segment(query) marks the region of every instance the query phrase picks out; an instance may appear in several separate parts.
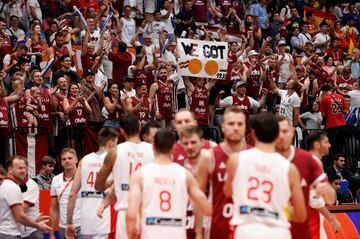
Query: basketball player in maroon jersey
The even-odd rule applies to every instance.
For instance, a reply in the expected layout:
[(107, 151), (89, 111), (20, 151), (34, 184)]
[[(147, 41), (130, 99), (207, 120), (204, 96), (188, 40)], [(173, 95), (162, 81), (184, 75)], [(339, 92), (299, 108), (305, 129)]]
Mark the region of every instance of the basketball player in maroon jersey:
[(191, 83), (188, 77), (184, 76), (183, 78), (186, 89), (186, 93), (191, 102), (190, 107), (191, 111), (193, 111), (195, 115), (195, 119), (196, 119), (199, 125), (205, 125), (205, 126), (209, 125), (209, 93), (216, 83), (218, 79), (211, 79), (206, 83), (207, 80), (204, 78), (200, 78), (196, 77), (194, 80), (195, 85)]
[[(283, 116), (278, 116), (279, 130), (279, 135), (276, 141), (276, 148), (279, 153), (290, 161), (296, 166), (300, 173), (302, 190), (304, 194), (305, 204), (309, 215), (310, 206), (309, 201), (309, 193), (310, 189), (315, 189), (316, 193), (324, 198), (326, 204), (333, 204), (335, 200), (335, 192), (326, 181), (326, 176), (322, 170), (309, 152), (295, 147), (292, 144), (295, 132), (295, 128), (291, 127), (289, 121)], [(309, 223), (309, 217), (305, 222), (299, 223), (291, 222), (291, 228), (292, 238), (297, 239), (308, 239), (312, 238), (311, 235)]]
[(246, 118), (244, 112), (238, 107), (232, 106), (225, 109), (223, 117), (223, 123), (221, 124), (221, 128), (224, 135), (224, 142), (213, 148), (210, 157), (201, 157), (198, 164), (197, 179), (202, 190), (206, 191), (209, 183), (210, 183), (210, 195), (213, 209), (213, 213), (211, 221), (210, 232), (206, 232), (205, 238), (215, 239), (222, 238), (229, 238), (230, 232), (229, 224), (232, 214), (233, 208), (232, 199), (224, 195), (223, 188), (225, 181), (227, 177), (226, 172), (226, 166), (228, 158), (231, 153), (237, 153), (247, 148), (244, 140), (246, 128)]
[(144, 126), (148, 121), (150, 117), (150, 114), (152, 106), (150, 101), (148, 97), (147, 96), (147, 89), (145, 83), (141, 82), (139, 82), (135, 84), (135, 88), (136, 94), (130, 98), (131, 103), (132, 107), (128, 110), (135, 115), (136, 115), (139, 120), (141, 126)]
[[(181, 144), (183, 145), (185, 152), (185, 158), (183, 161), (183, 166), (187, 169), (193, 174), (195, 178), (197, 177), (198, 163), (201, 157), (205, 157), (209, 158), (210, 151), (203, 149), (204, 138), (203, 140), (203, 133), (202, 129), (196, 126), (185, 126), (181, 133)], [(196, 239), (196, 230), (199, 230), (198, 234), (202, 234), (203, 227), (202, 226), (202, 220), (197, 219), (200, 218), (193, 215), (195, 214), (192, 204), (188, 204), (187, 215), (186, 227), (187, 231), (187, 239)]]
[(149, 92), (149, 98), (152, 103), (155, 103), (154, 108), (155, 106), (155, 117), (160, 120), (168, 126), (174, 118), (173, 114), (174, 104), (173, 88), (173, 84), (172, 80), (168, 76), (167, 66), (160, 66), (158, 70), (158, 74), (157, 81), (151, 85)]
[[(193, 113), (193, 112), (190, 111), (186, 109), (181, 109), (176, 113), (175, 118), (175, 127), (177, 134), (180, 138), (180, 140), (177, 141), (173, 147), (172, 153), (173, 157), (173, 161), (183, 166), (184, 162), (186, 156), (184, 148), (181, 143), (181, 138), (183, 128), (187, 126), (197, 126), (197, 122)], [(202, 146), (205, 150), (206, 149), (212, 148), (218, 145), (215, 142), (207, 140), (204, 140)]]

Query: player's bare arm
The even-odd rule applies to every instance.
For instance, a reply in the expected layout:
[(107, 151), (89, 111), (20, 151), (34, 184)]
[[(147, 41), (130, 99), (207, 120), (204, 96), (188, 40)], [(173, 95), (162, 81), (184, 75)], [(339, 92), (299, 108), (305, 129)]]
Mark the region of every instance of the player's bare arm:
[(113, 183), (108, 189), (107, 191), (106, 189), (106, 194), (102, 201), (97, 210), (97, 214), (101, 219), (103, 216), (103, 211), (115, 201), (116, 197), (115, 192), (115, 188)]
[(209, 181), (210, 180), (211, 170), (211, 155), (210, 151), (206, 150), (203, 150), (202, 154), (203, 156), (199, 158), (198, 165), (197, 178), (197, 182), (200, 188), (203, 192), (205, 192)]
[(291, 220), (295, 222), (303, 222), (306, 220), (307, 216), (307, 210), (305, 206), (304, 196), (301, 188), (300, 181), (300, 176), (299, 172), (296, 167), (292, 164), (291, 163), (288, 175), (289, 179), (289, 183), (291, 194), (291, 203), (293, 207), (293, 212), (291, 216)]
[[(59, 219), (59, 207), (58, 200), (56, 196), (52, 196), (54, 197), (51, 197), (51, 205), (50, 214), (51, 228), (54, 230), (57, 223), (58, 223)], [(53, 231), (51, 231), (50, 234), (50, 238), (55, 238)]]
[(194, 208), (196, 208), (198, 213), (203, 214), (209, 216), (212, 214), (212, 208), (210, 204), (207, 200), (206, 196), (202, 190), (199, 187), (196, 181), (194, 176), (188, 171), (186, 173), (187, 185), (189, 196), (194, 206)]
[(139, 170), (133, 174), (130, 179), (130, 183), (129, 200), (130, 198), (129, 203), (126, 213), (126, 224), (127, 228), (128, 238), (135, 238), (133, 237), (137, 234), (136, 227), (136, 222), (138, 213), (140, 209), (141, 204), (142, 192), (143, 176), (142, 178), (141, 170)]
[(102, 167), (99, 172), (98, 176), (96, 178), (95, 186), (95, 190), (100, 191), (105, 191), (106, 187), (106, 181), (111, 172), (115, 162), (117, 155), (116, 147), (109, 151), (104, 160), (104, 163)]
[(238, 158), (239, 154), (238, 153), (234, 153), (232, 154), (231, 154), (227, 163), (227, 173), (228, 177), (224, 185), (224, 190), (223, 188), (224, 194), (228, 197), (232, 197), (233, 192), (232, 191), (232, 185), (233, 181), (238, 165)]
[(82, 162), (80, 161), (79, 165), (75, 174), (74, 178), (69, 197), (68, 201), (67, 210), (67, 218), (66, 235), (69, 237), (74, 237), (75, 235), (75, 228), (73, 225), (73, 214), (76, 202), (77, 196), (78, 193), (81, 187), (81, 168)]

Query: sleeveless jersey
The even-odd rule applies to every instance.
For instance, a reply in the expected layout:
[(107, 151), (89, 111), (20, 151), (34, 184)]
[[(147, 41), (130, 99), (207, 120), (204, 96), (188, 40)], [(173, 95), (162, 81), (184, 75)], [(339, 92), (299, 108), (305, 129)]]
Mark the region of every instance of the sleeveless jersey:
[(81, 198), (81, 233), (86, 235), (93, 234), (105, 234), (110, 233), (110, 207), (106, 208), (103, 213), (103, 218), (98, 217), (94, 208), (98, 208), (102, 201), (104, 197), (104, 192), (97, 192), (94, 187), (97, 175), (101, 168), (103, 164), (107, 152), (102, 152), (101, 154), (95, 153), (91, 153), (85, 156), (82, 160), (81, 171), (81, 186), (80, 190)]
[(117, 202), (115, 206), (115, 210), (117, 211), (126, 209), (128, 206), (128, 200), (129, 180), (132, 173), (139, 169), (144, 165), (154, 161), (154, 153), (151, 144), (144, 142), (138, 143), (138, 144), (130, 142), (125, 142), (117, 145), (117, 157), (112, 171), (114, 176), (115, 194), (116, 194)]
[[(63, 102), (64, 98), (63, 95), (58, 92), (56, 94), (55, 92), (55, 97), (58, 103), (58, 106), (56, 110), (58, 112), (64, 112), (63, 106)], [(59, 127), (61, 127), (65, 126), (65, 121), (63, 121), (59, 118), (61, 117), (57, 115), (56, 117), (58, 124)]]
[[(137, 117), (138, 118), (141, 125), (143, 126), (148, 122), (150, 113), (149, 101), (147, 97), (145, 95), (143, 99), (143, 103), (137, 110), (133, 112)], [(139, 100), (136, 96), (132, 96), (134, 97), (131, 97), (132, 101), (132, 106), (134, 107), (140, 103), (140, 98)]]
[[(86, 120), (84, 114), (86, 113), (84, 112), (85, 108), (83, 104), (79, 102), (77, 102), (73, 110), (73, 111), (68, 114), (68, 124), (71, 125), (78, 124), (82, 124), (86, 123)], [(68, 99), (69, 105), (73, 104), (76, 100), (77, 99), (71, 98), (69, 97)]]
[(208, 94), (208, 90), (204, 87), (200, 89), (197, 88), (199, 87), (194, 87), (194, 90), (191, 96), (191, 101), (190, 110), (194, 112), (195, 114), (195, 118), (197, 121), (199, 125), (209, 125), (209, 119), (208, 114), (209, 116), (208, 104), (209, 98)]
[(41, 41), (37, 41), (39, 42), (32, 42), (30, 46), (30, 50), (32, 53), (41, 52), (43, 49), (43, 45)]
[[(2, 36), (0, 36), (0, 41), (4, 42), (2, 44), (2, 45), (0, 53), (0, 59), (3, 59), (4, 59), (5, 55), (8, 54), (12, 54), (13, 52), (12, 43), (10, 37), (6, 35)], [(1, 60), (0, 63), (1, 68), (3, 65), (3, 61)]]
[(48, 89), (42, 88), (41, 108), (40, 106), (38, 110), (39, 115), (37, 119), (38, 121), (38, 125), (40, 126), (47, 127), (45, 128), (49, 131), (47, 132), (51, 132), (52, 126), (51, 116), (50, 101), (50, 94)]
[[(116, 121), (120, 121), (120, 120), (123, 116), (124, 114), (121, 102), (119, 100), (118, 102), (114, 111), (115, 112), (109, 113), (108, 118), (110, 120)], [(113, 101), (114, 100), (110, 99), (111, 103), (113, 103)]]
[(213, 212), (211, 220), (210, 239), (229, 238), (230, 232), (229, 224), (233, 211), (233, 206), (232, 199), (225, 196), (223, 192), (223, 188), (227, 177), (226, 166), (229, 155), (226, 153), (221, 145), (219, 145), (213, 149), (214, 160), (215, 159), (213, 172), (211, 178), (210, 191), (210, 195), (212, 203)]
[(2, 97), (0, 99), (0, 128), (8, 128), (9, 126), (8, 108), (8, 105), (6, 100)]
[(158, 89), (156, 93), (156, 101), (158, 110), (161, 115), (163, 120), (169, 121), (173, 119), (173, 87), (171, 84), (167, 84), (159, 80), (157, 81)]
[(141, 169), (143, 180), (142, 206), (141, 233), (141, 238), (145, 239), (156, 238), (186, 239), (185, 223), (186, 221), (186, 209), (188, 201), (188, 196), (186, 180), (186, 169), (174, 163), (163, 165), (152, 163), (145, 166)]
[[(186, 154), (184, 148), (181, 144), (180, 141), (178, 141), (174, 144), (172, 152), (173, 159), (173, 162), (180, 164), (182, 166), (184, 166), (185, 158), (186, 158)], [(202, 148), (205, 149), (209, 149), (211, 148), (210, 141), (208, 140), (204, 140)]]
[(131, 18), (128, 20), (123, 17), (119, 20), (122, 22), (122, 26), (121, 37), (122, 41), (126, 43), (129, 46), (131, 46), (131, 40), (134, 35), (135, 35), (136, 25), (135, 20)]
[(269, 226), (278, 227), (289, 229), (290, 225), (285, 214), (285, 210), (291, 195), (288, 177), (290, 162), (284, 158), (278, 153), (269, 153), (263, 152), (255, 148), (239, 152), (238, 164), (232, 185), (233, 191), (234, 213), (231, 221), (231, 225), (239, 226), (251, 223), (262, 223)]
[(205, 0), (195, 0), (194, 4), (195, 14), (195, 21), (198, 22), (206, 22), (207, 20), (207, 1)]
[[(253, 69), (249, 76), (247, 80), (247, 85), (246, 94), (256, 100), (259, 98), (261, 82), (260, 81), (260, 76), (261, 72), (260, 69), (261, 69), (259, 64), (257, 64)], [(246, 62), (245, 64), (248, 68), (250, 67), (250, 63)]]
[(246, 117), (246, 125), (247, 129), (250, 129), (250, 125), (249, 120), (251, 104), (248, 96), (245, 96), (243, 100), (242, 100), (238, 97), (234, 95), (233, 96), (233, 105), (238, 106), (244, 113)]
[(146, 85), (148, 84), (147, 75), (145, 71), (146, 70), (138, 70), (135, 72), (134, 81), (134, 85), (136, 85), (136, 84), (141, 82), (142, 83)]
[(228, 64), (226, 76), (226, 80), (224, 81), (217, 81), (222, 85), (229, 85), (234, 83), (232, 75), (233, 64), (237, 61), (236, 53), (229, 51), (228, 56)]
[(357, 79), (352, 77), (350, 77), (350, 78), (346, 80), (342, 77), (338, 77), (337, 79), (337, 83), (339, 90), (340, 90), (346, 94), (349, 90), (348, 89), (349, 86), (353, 86), (357, 81)]
[(25, 111), (26, 105), (26, 99), (24, 96), (20, 98), (16, 103), (12, 104), (11, 109), (11, 120), (14, 127), (20, 127), (20, 128), (16, 130), (22, 129), (24, 132), (27, 132), (27, 128), (28, 122), (27, 118), (25, 114), (26, 110)]

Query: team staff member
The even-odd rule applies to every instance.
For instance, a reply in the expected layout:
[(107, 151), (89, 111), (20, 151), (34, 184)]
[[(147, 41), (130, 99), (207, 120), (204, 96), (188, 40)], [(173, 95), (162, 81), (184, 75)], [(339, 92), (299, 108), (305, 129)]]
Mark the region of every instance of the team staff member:
[[(51, 211), (50, 209), (51, 225), (54, 230), (56, 225), (59, 221), (59, 235), (61, 239), (65, 239), (65, 233), (68, 201), (73, 181), (77, 168), (78, 158), (75, 150), (71, 148), (65, 148), (61, 151), (60, 158), (62, 166), (64, 171), (54, 177), (51, 184), (51, 188), (50, 192), (51, 196)], [(78, 199), (75, 208), (73, 218), (73, 224), (76, 229), (76, 239), (81, 239), (82, 237), (80, 227), (81, 223), (80, 219), (81, 215), (81, 203), (80, 196), (78, 193)], [(53, 239), (55, 238), (54, 233), (50, 233), (50, 238)]]
[(13, 156), (8, 160), (6, 164), (7, 171), (7, 176), (4, 180), (0, 187), (0, 239), (19, 239), (21, 234), (19, 224), (35, 228), (44, 232), (47, 232), (53, 230), (45, 224), (49, 217), (41, 216), (35, 219), (30, 218), (29, 216), (25, 215), (23, 205), (23, 199), (19, 185), (26, 179), (28, 173), (27, 171), (28, 163), (27, 159), (21, 156)]
[(154, 162), (144, 166), (131, 177), (130, 183), (129, 204), (126, 215), (127, 230), (129, 238), (133, 238), (136, 233), (135, 226), (139, 210), (141, 209), (141, 239), (160, 238), (186, 239), (186, 232), (185, 228), (186, 218), (186, 209), (189, 198), (199, 211), (207, 215), (211, 215), (211, 205), (207, 202), (205, 194), (200, 189), (196, 182), (194, 177), (189, 171), (175, 163), (172, 162), (172, 148), (176, 138), (174, 133), (170, 130), (162, 129), (156, 133), (154, 142), (155, 160)]
[(275, 151), (275, 141), (279, 132), (279, 127), (275, 117), (271, 114), (265, 113), (256, 116), (254, 121), (253, 130), (255, 137), (255, 148), (230, 155), (227, 165), (228, 178), (224, 187), (224, 194), (233, 198), (234, 206), (233, 216), (230, 224), (236, 227), (234, 239), (253, 239), (257, 238), (282, 239), (291, 238), (290, 225), (285, 213), (290, 199), (293, 211), (291, 217), (293, 221), (301, 222), (305, 220), (307, 215), (305, 208), (304, 197), (301, 190), (299, 173), (295, 166), (288, 161)]
[(102, 219), (98, 217), (94, 208), (98, 208), (105, 194), (101, 192), (96, 192), (94, 187), (97, 175), (103, 165), (104, 159), (108, 152), (115, 147), (116, 147), (119, 134), (114, 129), (108, 128), (104, 128), (99, 131), (98, 137), (99, 147), (98, 151), (84, 156), (79, 165), (75, 175), (68, 202), (67, 211), (67, 220), (66, 235), (68, 239), (75, 237), (75, 228), (73, 224), (73, 214), (77, 200), (77, 196), (80, 190), (81, 196), (81, 231), (85, 238), (89, 238), (106, 239), (110, 231), (111, 217), (110, 212), (110, 208), (102, 212), (103, 216)]

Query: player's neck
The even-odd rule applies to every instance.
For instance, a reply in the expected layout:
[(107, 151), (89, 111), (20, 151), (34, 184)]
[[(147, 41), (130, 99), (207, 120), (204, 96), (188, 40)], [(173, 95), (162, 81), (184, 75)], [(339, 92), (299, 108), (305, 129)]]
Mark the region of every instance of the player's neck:
[(274, 141), (273, 143), (267, 143), (261, 142), (257, 140), (255, 142), (255, 147), (261, 151), (269, 153), (271, 153), (275, 152), (275, 145)]
[(100, 149), (96, 152), (99, 154), (101, 154), (105, 152), (109, 152), (110, 150), (110, 148), (106, 146), (102, 146), (98, 148)]
[(312, 150), (309, 151), (310, 153), (314, 155), (320, 160), (325, 156), (322, 154), (317, 150), (312, 149)]
[(172, 156), (171, 152), (168, 154), (162, 154), (156, 153), (155, 156), (155, 162), (159, 164), (170, 164), (172, 161)]
[(71, 168), (73, 169), (64, 169), (64, 178), (69, 179), (73, 178), (75, 174), (76, 170), (76, 168)]
[(126, 139), (127, 142), (138, 143), (142, 142), (141, 141), (139, 135), (136, 135), (132, 136), (127, 136)]
[(235, 153), (240, 152), (243, 148), (244, 150), (244, 144), (241, 142), (234, 142), (230, 141), (225, 138), (224, 141), (223, 146), (227, 152), (228, 151), (230, 153)]

